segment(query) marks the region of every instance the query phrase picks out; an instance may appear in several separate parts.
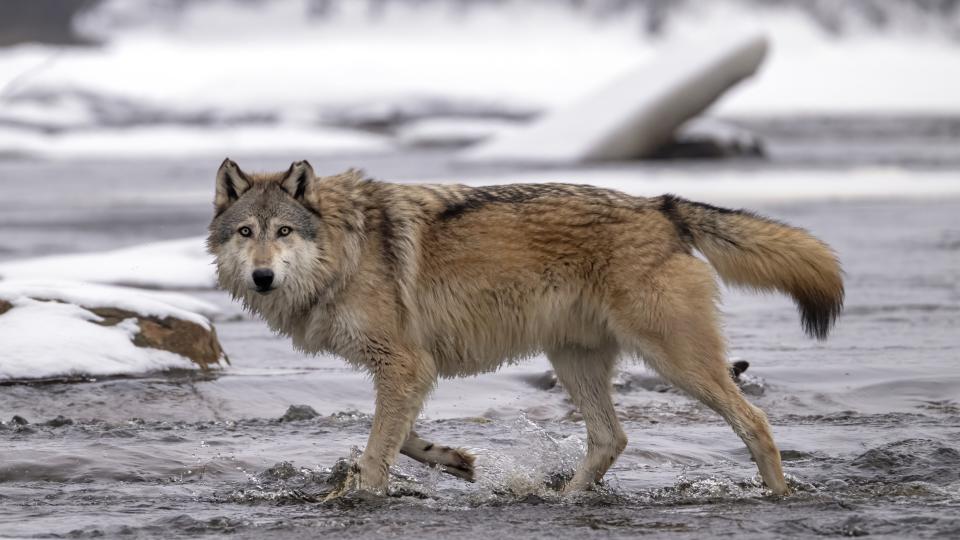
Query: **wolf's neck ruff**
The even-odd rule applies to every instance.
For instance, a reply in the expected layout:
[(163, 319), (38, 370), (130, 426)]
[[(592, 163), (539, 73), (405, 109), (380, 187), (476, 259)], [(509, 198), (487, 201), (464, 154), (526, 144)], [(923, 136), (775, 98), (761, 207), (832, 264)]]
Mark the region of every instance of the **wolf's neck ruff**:
[(787, 491), (778, 456), (764, 414), (745, 401), (729, 377), (715, 303), (718, 290), (712, 270), (690, 252), (700, 250), (724, 281), (747, 288), (785, 292), (797, 302), (805, 329), (814, 337), (824, 338), (843, 306), (843, 282), (838, 262), (829, 247), (802, 230), (742, 211), (728, 210), (667, 195), (648, 199), (596, 187), (562, 184), (535, 184), (474, 187), (451, 185), (397, 185), (367, 180), (357, 171), (317, 178), (307, 162), (296, 162), (283, 173), (247, 174), (227, 159), (218, 171), (214, 218), (210, 226), (209, 249), (216, 257), (220, 284), (305, 352), (332, 352), (372, 374), (378, 394), (373, 430), (359, 466), (361, 487), (377, 490), (385, 488), (388, 468), (400, 450), (427, 459), (435, 454), (460, 464), (473, 462), (415, 447), (421, 439), (408, 437), (423, 401), (438, 378), (477, 374), (543, 351), (586, 420), (590, 440), (588, 454), (568, 489), (585, 489), (601, 477), (627, 443), (609, 396), (609, 381), (618, 357), (640, 357), (668, 380), (719, 412), (747, 444), (768, 486), (779, 494)]

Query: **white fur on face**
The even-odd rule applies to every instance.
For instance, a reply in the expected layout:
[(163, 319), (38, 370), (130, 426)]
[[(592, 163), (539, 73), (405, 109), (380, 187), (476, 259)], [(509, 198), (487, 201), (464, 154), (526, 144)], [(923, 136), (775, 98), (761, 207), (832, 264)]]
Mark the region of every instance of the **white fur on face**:
[[(227, 243), (217, 249), (218, 268), (221, 284), (237, 296), (243, 296), (244, 289), (257, 290), (252, 274), (257, 270), (271, 270), (274, 275), (272, 287), (275, 291), (291, 284), (302, 291), (307, 281), (313, 281), (311, 275), (312, 265), (317, 259), (317, 246), (312, 242), (304, 240), (292, 226), (275, 218), (270, 218), (268, 226), (263, 228), (253, 219), (242, 221), (237, 229), (250, 228), (251, 235), (246, 237), (238, 233), (234, 234)], [(291, 230), (286, 236), (281, 236), (279, 232), (284, 226)]]
[[(290, 308), (312, 301), (319, 294), (317, 276), (328, 274), (323, 269), (321, 250), (315, 243), (304, 239), (294, 232), (285, 237), (261, 239), (257, 237), (260, 231), (255, 231), (253, 237), (249, 238), (236, 234), (225, 244), (221, 245), (216, 252), (216, 261), (220, 286), (231, 293), (236, 298), (242, 300), (245, 306), (264, 315), (269, 321), (290, 312)], [(266, 294), (257, 292), (252, 271), (263, 268), (274, 271), (273, 290)]]

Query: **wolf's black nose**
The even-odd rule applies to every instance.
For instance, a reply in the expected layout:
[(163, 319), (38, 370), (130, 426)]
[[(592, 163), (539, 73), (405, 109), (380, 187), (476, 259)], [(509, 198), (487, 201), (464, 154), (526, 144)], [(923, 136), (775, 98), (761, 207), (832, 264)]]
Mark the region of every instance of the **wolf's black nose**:
[(274, 279), (274, 274), (272, 270), (268, 269), (255, 269), (252, 274), (253, 281), (259, 290), (264, 291), (269, 289)]

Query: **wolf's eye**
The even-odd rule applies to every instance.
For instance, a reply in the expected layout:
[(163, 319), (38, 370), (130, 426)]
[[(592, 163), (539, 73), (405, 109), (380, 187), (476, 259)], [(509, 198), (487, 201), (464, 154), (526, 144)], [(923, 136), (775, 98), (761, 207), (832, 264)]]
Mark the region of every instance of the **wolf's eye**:
[(279, 227), (278, 234), (279, 237), (283, 237), (287, 236), (292, 232), (291, 228), (287, 226)]
[(242, 227), (238, 230), (239, 234), (245, 237), (249, 237), (252, 235), (252, 231), (249, 227), (245, 226), (243, 227)]

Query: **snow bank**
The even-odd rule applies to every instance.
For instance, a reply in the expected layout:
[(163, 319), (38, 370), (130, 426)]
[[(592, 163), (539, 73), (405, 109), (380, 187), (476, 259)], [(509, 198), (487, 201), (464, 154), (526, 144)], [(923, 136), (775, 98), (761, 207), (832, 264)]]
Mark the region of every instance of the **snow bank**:
[[(167, 320), (175, 319), (201, 325), (205, 330), (202, 334), (212, 342), (194, 345), (195, 350), (213, 344), (218, 365), (221, 354), (208, 319), (195, 310), (213, 313), (216, 308), (204, 302), (176, 294), (138, 291), (133, 289), (64, 282), (2, 282), (0, 286), (0, 371), (0, 380), (18, 380), (126, 375), (138, 374), (169, 369), (193, 369), (212, 366), (207, 363), (198, 363), (183, 355), (156, 347), (151, 338), (141, 339), (147, 332), (148, 317)], [(96, 308), (110, 308), (134, 315), (111, 321), (95, 313)]]
[(160, 242), (103, 252), (49, 256), (31, 259), (10, 261), (0, 264), (0, 279), (24, 279), (51, 278), (162, 289), (210, 289), (216, 286), (212, 256), (206, 252), (204, 237), (193, 237), (184, 239)]

